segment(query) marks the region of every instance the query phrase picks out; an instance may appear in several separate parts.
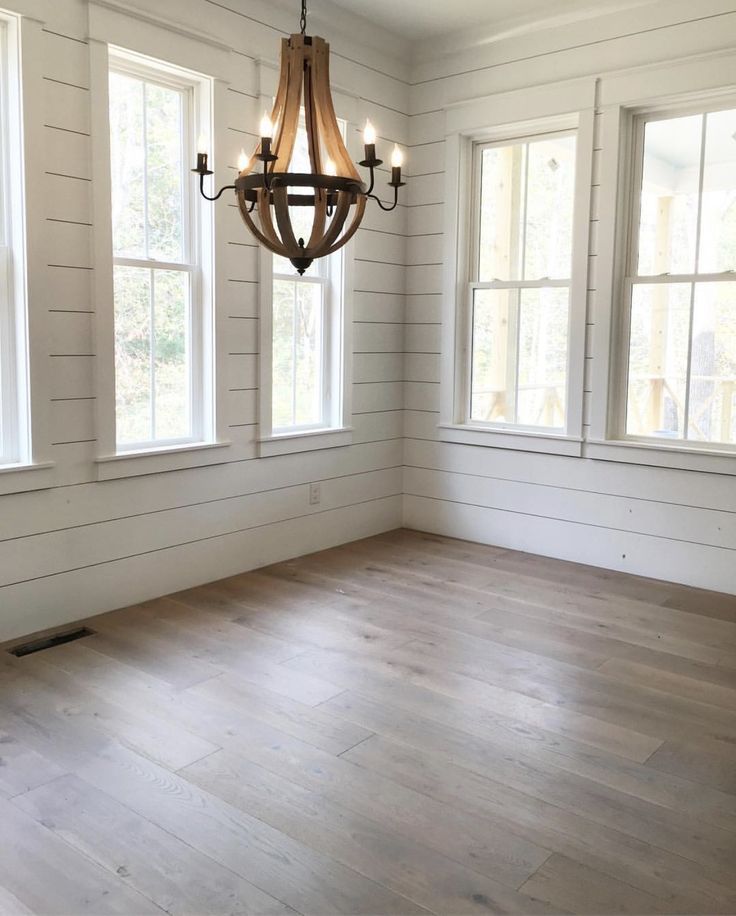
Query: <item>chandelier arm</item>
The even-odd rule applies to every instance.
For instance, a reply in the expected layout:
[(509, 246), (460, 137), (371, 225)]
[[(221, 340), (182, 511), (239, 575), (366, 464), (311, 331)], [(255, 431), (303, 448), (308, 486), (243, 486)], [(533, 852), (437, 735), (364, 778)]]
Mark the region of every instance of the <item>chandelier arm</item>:
[(390, 206), (385, 206), (377, 195), (373, 194), (368, 194), (365, 196), (375, 201), (382, 210), (386, 212), (391, 212), (397, 207), (398, 203), (398, 187), (394, 185), (394, 203)]
[(211, 202), (218, 200), (223, 193), (228, 190), (236, 190), (235, 185), (223, 186), (216, 195), (212, 196), (207, 195), (204, 190), (204, 174), (200, 173), (200, 193), (203, 198)]
[(370, 177), (370, 183), (368, 188), (366, 192), (366, 197), (370, 197), (375, 186), (375, 169), (373, 165), (369, 165)]

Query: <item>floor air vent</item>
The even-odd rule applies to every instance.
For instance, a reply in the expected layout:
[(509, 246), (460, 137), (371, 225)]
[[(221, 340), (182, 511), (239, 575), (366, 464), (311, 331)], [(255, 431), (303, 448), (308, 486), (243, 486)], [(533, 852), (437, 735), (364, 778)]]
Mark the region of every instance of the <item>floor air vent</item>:
[(16, 646), (8, 650), (13, 655), (19, 658), (34, 653), (56, 646), (80, 639), (87, 636), (94, 635), (94, 631), (86, 627), (60, 633)]

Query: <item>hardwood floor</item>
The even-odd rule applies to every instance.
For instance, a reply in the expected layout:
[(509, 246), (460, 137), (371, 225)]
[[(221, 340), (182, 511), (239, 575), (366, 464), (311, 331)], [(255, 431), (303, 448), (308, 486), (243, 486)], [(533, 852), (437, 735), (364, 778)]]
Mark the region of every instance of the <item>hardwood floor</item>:
[(92, 636), (21, 658), (0, 652), (0, 913), (344, 914), (607, 913), (736, 914), (736, 598), (410, 531), (398, 531), (94, 618)]

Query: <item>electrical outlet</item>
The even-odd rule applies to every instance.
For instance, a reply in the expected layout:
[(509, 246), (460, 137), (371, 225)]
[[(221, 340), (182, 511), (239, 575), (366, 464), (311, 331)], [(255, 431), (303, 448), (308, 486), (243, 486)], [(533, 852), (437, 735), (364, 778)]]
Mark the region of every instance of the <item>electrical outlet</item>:
[(316, 505), (320, 504), (321, 500), (321, 483), (310, 483), (309, 486), (309, 505)]

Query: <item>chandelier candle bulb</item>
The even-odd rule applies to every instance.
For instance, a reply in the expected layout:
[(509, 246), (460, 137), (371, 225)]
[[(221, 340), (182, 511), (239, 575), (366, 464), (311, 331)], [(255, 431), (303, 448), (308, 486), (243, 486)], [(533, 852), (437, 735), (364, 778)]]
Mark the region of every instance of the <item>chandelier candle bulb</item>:
[(196, 171), (206, 174), (208, 167), (207, 139), (205, 134), (201, 133), (198, 138), (197, 147), (197, 164)]
[(376, 151), (375, 147), (376, 139), (376, 132), (370, 120), (367, 118), (363, 134), (364, 144), (365, 160), (368, 162), (374, 162), (376, 159)]
[(246, 168), (248, 164), (248, 157), (244, 150), (242, 147), (237, 161), (237, 167), (239, 172), (243, 172)]
[(264, 156), (270, 156), (271, 152), (271, 142), (273, 137), (274, 131), (273, 123), (267, 112), (264, 112), (259, 128), (261, 140), (261, 154)]
[(402, 184), (401, 179), (401, 168), (403, 164), (403, 153), (396, 143), (392, 152), (391, 161), (392, 171), (391, 184), (395, 186), (399, 186)]

